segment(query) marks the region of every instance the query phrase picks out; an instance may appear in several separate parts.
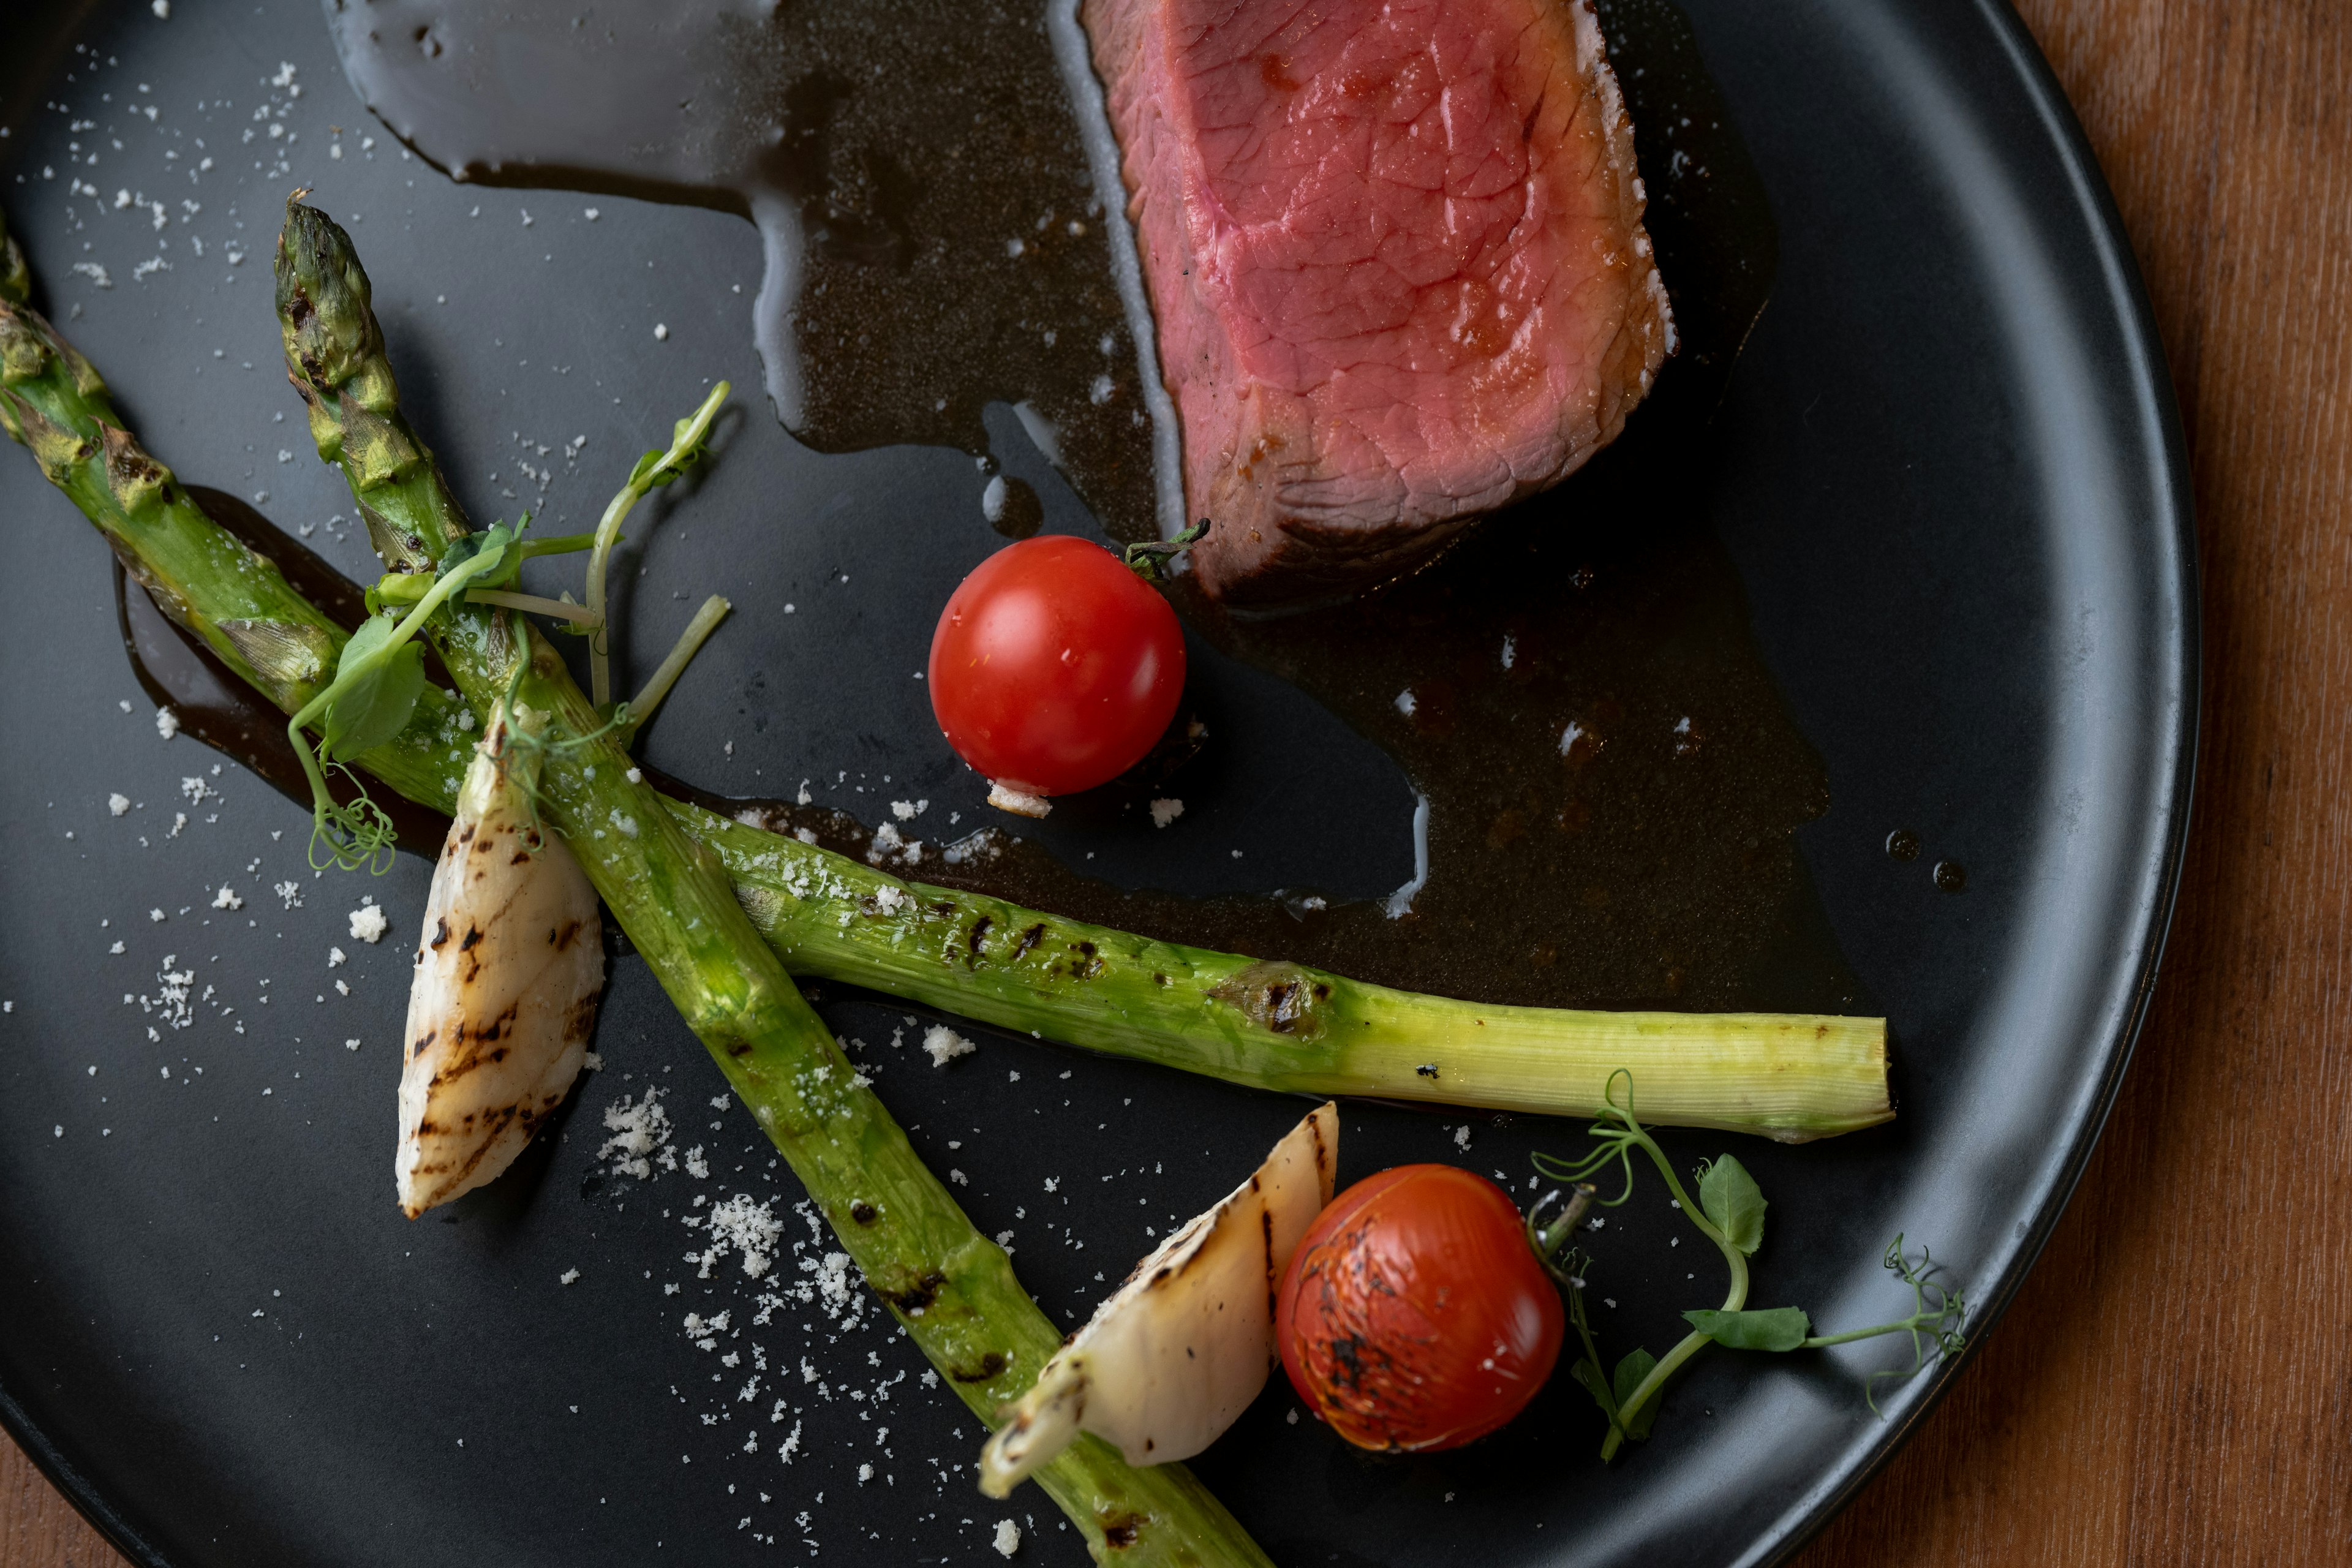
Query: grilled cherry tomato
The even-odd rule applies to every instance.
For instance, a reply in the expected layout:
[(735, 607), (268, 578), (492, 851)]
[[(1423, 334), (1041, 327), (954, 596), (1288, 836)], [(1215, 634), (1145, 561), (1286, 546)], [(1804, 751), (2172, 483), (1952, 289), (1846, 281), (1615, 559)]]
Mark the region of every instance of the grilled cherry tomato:
[(951, 595), (936, 629), (927, 673), (935, 715), (953, 750), (992, 783), (1034, 796), (1072, 793), (1108, 782), (1139, 761), (1160, 737), (1176, 710), (1185, 679), (1185, 653), (1179, 622), (1166, 601), (1110, 551), (1068, 536), (1036, 536), (1003, 549), (974, 570)]
[(1276, 1324), (1278, 1350), (1292, 1384), (1318, 1416), (1359, 1447), (1394, 1451), (1442, 1449), (1465, 1445), (1505, 1425), (1521, 1410), (1553, 1372), (1565, 1329), (1560, 1299), (1527, 1240), (1520, 1213), (1502, 1190), (1481, 1176), (1446, 1165), (1417, 1164), (1393, 1168), (1358, 1183), (1326, 1207), (1297, 1246), (1278, 1290)]

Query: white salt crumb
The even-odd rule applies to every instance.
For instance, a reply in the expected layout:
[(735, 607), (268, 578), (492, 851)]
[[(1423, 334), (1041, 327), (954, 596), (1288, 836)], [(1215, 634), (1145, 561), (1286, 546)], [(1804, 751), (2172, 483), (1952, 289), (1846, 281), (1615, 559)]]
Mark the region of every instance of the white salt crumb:
[(627, 1097), (604, 1110), (603, 1125), (614, 1135), (599, 1147), (597, 1159), (612, 1159), (611, 1172), (633, 1175), (641, 1181), (650, 1179), (656, 1160), (667, 1169), (677, 1169), (676, 1156), (669, 1147), (671, 1126), (667, 1111), (659, 1103), (660, 1089), (648, 1088), (642, 1101)]
[(346, 1050), (354, 1051), (359, 1049), (362, 1044), (359, 1037), (347, 1038), (344, 1043)]
[(1050, 803), (1045, 797), (1015, 790), (992, 781), (986, 804), (1009, 813), (1033, 818), (1043, 818), (1050, 812)]
[(1458, 1148), (1465, 1151), (1469, 1148), (1471, 1140), (1471, 1127), (1467, 1124), (1464, 1124), (1455, 1131), (1454, 1141)]
[(654, 330), (654, 335), (657, 341), (666, 341), (670, 332), (666, 324), (657, 323)]
[(125, 952), (125, 945), (122, 941), (117, 940), (109, 950), (110, 954), (120, 955)]
[(974, 1052), (977, 1048), (975, 1043), (945, 1026), (934, 1025), (926, 1029), (922, 1047), (930, 1057), (934, 1066), (942, 1068), (950, 1060)]
[(224, 885), (216, 892), (212, 901), (211, 907), (217, 910), (241, 910), (244, 900), (227, 886)]
[(173, 710), (166, 706), (157, 708), (155, 721), (157, 730), (162, 738), (168, 741), (179, 732), (181, 726), (180, 719)]
[(596, 221), (600, 216), (600, 210), (595, 207), (589, 207), (584, 210), (584, 216), (589, 221)]
[(1393, 701), (1398, 712), (1409, 718), (1414, 714), (1417, 705), (1414, 696), (1411, 689), (1407, 689), (1399, 692)]
[(628, 782), (634, 784), (643, 783), (643, 774), (641, 769), (633, 766), (626, 771), (625, 776)]
[(120, 817), (127, 814), (131, 807), (131, 803), (127, 796), (118, 793), (110, 795), (108, 801), (109, 813), (113, 816)]
[(857, 1480), (860, 1485), (869, 1483), (875, 1473), (873, 1466), (869, 1463), (860, 1463), (857, 1473)]
[(992, 1543), (999, 1553), (1007, 1558), (1013, 1557), (1018, 1551), (1022, 1542), (1022, 1531), (1015, 1521), (1006, 1519), (999, 1521), (996, 1527)]
[(559, 1276), (559, 1283), (565, 1286), (569, 1286), (576, 1282), (581, 1277), (581, 1272), (576, 1267), (567, 1270)]
[(152, 0), (152, 14), (159, 19), (169, 19), (171, 13), (170, 0)]
[(379, 942), (388, 929), (388, 921), (382, 907), (370, 902), (351, 912), (349, 919), (350, 936), (372, 944)]
[(583, 1053), (583, 1070), (593, 1071), (602, 1069), (604, 1064), (600, 1054), (592, 1050)]
[(1183, 814), (1184, 805), (1180, 799), (1163, 797), (1153, 799), (1150, 804), (1150, 811), (1155, 827), (1164, 828)]
[(152, 922), (162, 923), (166, 918), (164, 911), (159, 908), (150, 910), (150, 917)]
[(327, 960), (327, 966), (331, 969), (341, 965), (347, 962), (347, 956), (339, 946), (331, 946)]
[(992, 525), (1003, 520), (1008, 497), (1008, 488), (1003, 476), (992, 476), (983, 489), (982, 505), (984, 520)]

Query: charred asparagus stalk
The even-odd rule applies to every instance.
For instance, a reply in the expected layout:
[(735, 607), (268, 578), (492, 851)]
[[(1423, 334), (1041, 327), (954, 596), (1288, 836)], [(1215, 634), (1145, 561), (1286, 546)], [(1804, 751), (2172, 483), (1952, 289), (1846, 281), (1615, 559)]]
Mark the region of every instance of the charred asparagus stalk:
[[(1653, 1122), (1719, 1128), (1797, 1142), (1889, 1121), (1884, 1020), (1829, 1016), (1633, 1013), (1500, 1007), (1394, 991), (1318, 971), (1153, 941), (978, 895), (925, 885), (681, 802), (663, 800), (663, 809), (725, 867), (750, 917), (792, 973), (844, 981), (1041, 1037), (1274, 1089), (1390, 1098), (1580, 1116), (1600, 1114), (1610, 1072), (1634, 1071)], [(164, 481), (166, 526), (134, 526), (69, 463), (51, 474), (94, 519), (160, 602), (282, 709), (297, 710), (331, 670), (344, 635)], [(462, 706), (431, 688), (404, 734), (357, 763), (419, 804), (451, 810), (471, 746)], [(397, 559), (422, 565), (391, 520), (430, 513), (430, 460), (402, 456), (362, 403), (345, 465), (384, 471), (371, 489), (384, 504), (362, 509), (373, 538)], [(42, 393), (84, 427), (121, 426), (102, 395), (76, 390), (89, 368), (29, 314), (20, 320)], [(319, 654), (304, 679), (289, 679), (284, 649), (309, 645)], [(236, 637), (263, 658), (248, 661)]]
[[(1638, 1073), (1660, 1123), (1708, 1126), (1800, 1142), (1889, 1120), (1882, 1020), (1837, 1016), (1597, 1012), (1489, 1006), (1390, 990), (1322, 972), (1139, 938), (974, 894), (903, 881), (872, 867), (670, 800), (663, 807), (725, 865), (752, 921), (793, 971), (856, 984), (1047, 1037), (1275, 1089), (1369, 1095), (1562, 1114), (1597, 1114), (1608, 1073), (1624, 1068)], [(127, 493), (117, 505), (89, 489), (89, 466), (35, 405), (26, 438), (163, 605), (281, 709), (299, 709), (331, 670), (345, 635), (289, 589), (273, 568), (215, 527), (120, 428), (93, 374), (28, 313), (16, 319), (26, 361), (47, 363), (62, 407), (109, 436), (117, 468), (156, 475), (154, 504)], [(360, 758), (361, 765), (413, 800), (450, 810), (471, 742), (462, 708), (433, 688), (399, 739)]]
[[(919, 1157), (747, 919), (718, 859), (683, 832), (630, 763), (622, 737), (596, 711), (544, 639), (509, 609), (451, 601), (429, 630), (462, 694), (486, 714), (500, 700), (546, 715), (546, 731), (565, 743), (546, 748), (539, 792), (541, 808), (698, 1037), (831, 1223), (842, 1245), (914, 1341), (984, 1422), (1032, 1381), (1060, 1337), (1016, 1281), (1004, 1250), (980, 1234)], [(402, 417), (362, 271), (345, 233), (317, 211), (290, 202), (278, 255), (278, 300), (290, 378), (304, 396), (321, 456), (341, 466), (386, 563), (434, 570), (471, 531), (434, 462)], [(1099, 1442), (1073, 1447), (1037, 1475), (1097, 1556), (1134, 1563), (1248, 1563), (1266, 1561), (1222, 1507), (1181, 1468), (1133, 1469)]]
[[(920, 1347), (983, 1422), (1022, 1392), (1058, 1345), (1060, 1334), (1021, 1289), (1002, 1249), (978, 1234), (922, 1163), (749, 924), (719, 862), (678, 828), (656, 796), (627, 778), (629, 762), (611, 731), (556, 758), (542, 778), (541, 806), (721, 1068), (835, 1226), (843, 1246)], [(288, 589), (278, 573), (221, 532), (122, 428), (95, 373), (29, 309), (0, 300), (0, 416), (173, 615), (286, 711), (299, 710), (325, 686), (344, 635)], [(321, 300), (337, 314), (302, 340), (320, 367), (338, 366), (319, 420), (346, 462), (362, 466), (374, 537), (425, 571), (465, 531), (463, 518), (398, 416), (363, 292), (364, 280), (342, 235), (311, 233), (330, 242), (310, 258), (342, 269), (332, 281), (310, 268), (307, 321)], [(1104, 1443), (1084, 1438), (1037, 1475), (1097, 1556), (1134, 1564), (1265, 1563), (1245, 1531), (1180, 1467), (1135, 1471)], [(483, 714), (508, 690), (569, 736), (585, 738), (604, 726), (545, 643), (508, 611), (458, 602), (435, 615), (436, 642)], [(406, 795), (446, 808), (455, 804), (473, 738), (454, 721), (464, 706), (429, 688), (408, 733), (356, 759)], [(224, 626), (240, 618), (291, 629), (240, 643)], [(405, 520), (429, 523), (425, 534), (394, 532)], [(288, 643), (306, 657), (274, 657)]]

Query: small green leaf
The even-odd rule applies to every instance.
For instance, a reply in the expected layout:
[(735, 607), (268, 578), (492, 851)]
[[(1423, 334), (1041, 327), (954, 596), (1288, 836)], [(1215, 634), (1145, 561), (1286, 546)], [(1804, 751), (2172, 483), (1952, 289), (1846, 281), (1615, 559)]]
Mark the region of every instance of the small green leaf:
[(1735, 1157), (1726, 1154), (1716, 1161), (1703, 1174), (1700, 1184), (1702, 1207), (1706, 1215), (1730, 1244), (1748, 1256), (1755, 1253), (1760, 1245), (1767, 1204), (1755, 1182)]
[(1696, 1331), (1710, 1336), (1717, 1343), (1730, 1349), (1782, 1352), (1797, 1349), (1811, 1331), (1809, 1318), (1801, 1309), (1785, 1308), (1736, 1311), (1690, 1310), (1683, 1315)]
[[(1655, 1358), (1644, 1350), (1637, 1348), (1620, 1361), (1613, 1374), (1615, 1400), (1621, 1412), (1626, 1403), (1655, 1367)], [(1627, 1436), (1637, 1439), (1647, 1438), (1659, 1405), (1659, 1398), (1654, 1394), (1623, 1424)]]
[(347, 641), (339, 658), (337, 669), (337, 678), (349, 674), (384, 646), (396, 627), (396, 619), (389, 616), (375, 616), (363, 622)]
[(395, 738), (407, 724), (425, 685), (422, 648), (413, 641), (404, 644), (369, 668), (339, 695), (327, 710), (322, 753), (331, 759), (345, 761)]
[(649, 450), (644, 453), (633, 468), (626, 482), (626, 488), (641, 490), (649, 488), (648, 477), (666, 454), (660, 450)]

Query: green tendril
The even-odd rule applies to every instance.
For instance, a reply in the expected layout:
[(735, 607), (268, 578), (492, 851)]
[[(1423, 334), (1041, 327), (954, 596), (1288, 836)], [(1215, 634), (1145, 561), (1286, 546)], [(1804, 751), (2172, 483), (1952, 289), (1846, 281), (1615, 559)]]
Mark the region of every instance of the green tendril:
[(355, 774), (339, 763), (328, 763), (327, 770), (342, 774), (360, 792), (348, 805), (330, 801), (322, 810), (314, 807), (314, 829), (307, 857), (312, 869), (367, 870), (380, 876), (390, 868), (398, 832), (394, 821), (362, 788)]

